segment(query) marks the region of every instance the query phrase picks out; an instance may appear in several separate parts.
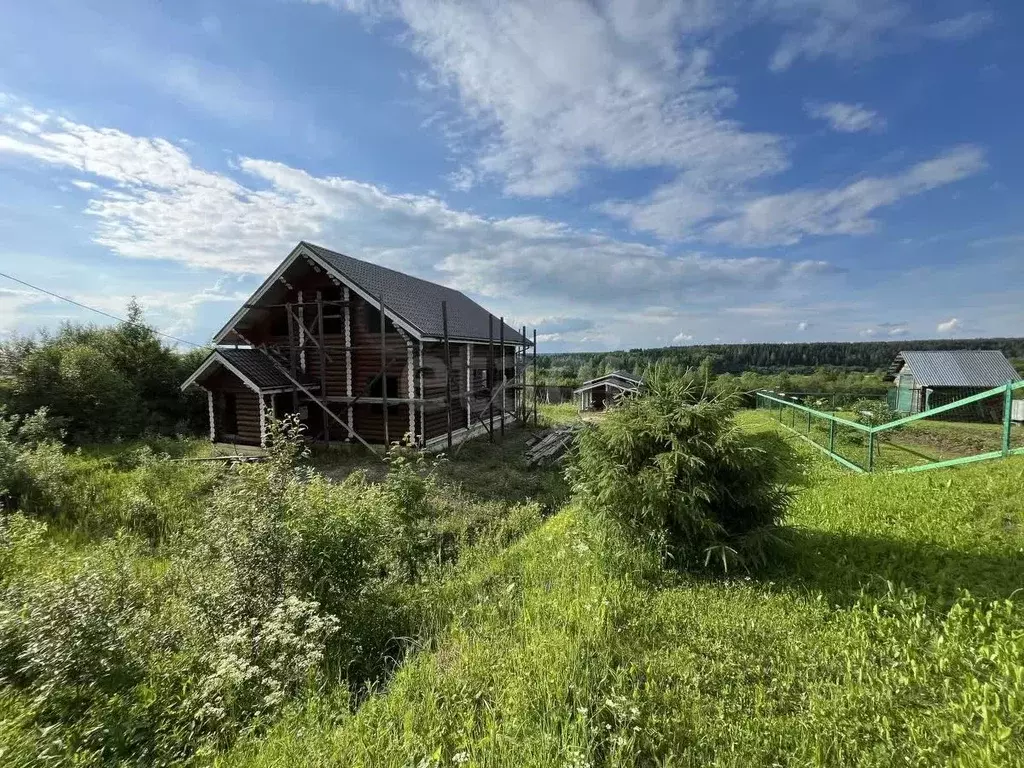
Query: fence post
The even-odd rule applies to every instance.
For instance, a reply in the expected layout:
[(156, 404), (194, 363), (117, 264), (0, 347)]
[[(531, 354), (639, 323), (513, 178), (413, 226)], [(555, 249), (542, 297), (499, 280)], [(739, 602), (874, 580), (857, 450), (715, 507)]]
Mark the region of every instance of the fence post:
[(829, 431), (829, 452), (834, 454), (835, 442), (835, 423), (834, 419), (830, 419), (829, 422), (830, 426)]
[(1007, 381), (1006, 388), (1004, 394), (1003, 424), (1002, 439), (1002, 453), (1003, 457), (1008, 457), (1010, 449), (1010, 443), (1012, 418), (1013, 394), (1012, 381)]
[(807, 431), (808, 435), (810, 434), (811, 430), (811, 425), (812, 415), (810, 411), (808, 411), (807, 416)]
[(875, 434), (873, 430), (868, 433), (868, 455), (867, 470), (869, 473), (873, 471), (874, 457), (874, 440)]

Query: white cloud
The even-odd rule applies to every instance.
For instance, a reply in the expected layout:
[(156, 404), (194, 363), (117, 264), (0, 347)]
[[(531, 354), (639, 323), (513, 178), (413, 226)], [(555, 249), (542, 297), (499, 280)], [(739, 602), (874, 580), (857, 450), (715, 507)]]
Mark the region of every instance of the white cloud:
[(909, 10), (904, 3), (891, 0), (761, 0), (759, 5), (770, 19), (788, 28), (771, 59), (770, 68), (777, 72), (786, 70), (801, 58), (813, 61), (827, 55), (846, 60), (865, 58), (874, 54), (885, 37), (909, 17)]
[(887, 334), (892, 337), (906, 336), (908, 332), (908, 328), (904, 326), (895, 326), (887, 329)]
[(959, 16), (924, 24), (916, 18), (910, 3), (899, 0), (758, 0), (755, 4), (768, 19), (784, 27), (783, 38), (770, 59), (770, 68), (776, 72), (787, 70), (801, 59), (812, 61), (828, 56), (841, 60), (863, 60), (889, 50), (896, 50), (922, 40), (957, 41), (977, 35), (991, 25), (994, 16), (987, 10), (967, 12)]
[(871, 217), (878, 209), (894, 204), (900, 200), (974, 175), (986, 168), (985, 153), (978, 147), (968, 145), (954, 148), (890, 177), (866, 177), (836, 189), (804, 189), (756, 198), (717, 198), (694, 196), (689, 188), (671, 182), (641, 201), (608, 203), (601, 208), (608, 214), (626, 219), (634, 228), (652, 232), (664, 238), (694, 238), (747, 247), (796, 244), (808, 236), (865, 234), (876, 230), (877, 222)]
[(939, 323), (936, 327), (937, 332), (944, 333), (951, 333), (962, 329), (963, 325), (962, 321), (959, 319), (954, 317)]
[(680, 332), (673, 337), (672, 342), (675, 344), (684, 344), (693, 341), (694, 337), (692, 334), (688, 334), (684, 332)]
[[(709, 33), (726, 20), (727, 5), (703, 0), (653, 0), (643, 3), (621, 0), (593, 3), (582, 0), (460, 3), (403, 1), (373, 3), (326, 0), (326, 4), (375, 16), (386, 14), (401, 20), (407, 28), (410, 45), (428, 65), (435, 83), (459, 103), (458, 120), (475, 128), (478, 147), (470, 161), (472, 177), (460, 170), (457, 182), (496, 176), (513, 195), (546, 196), (563, 193), (581, 184), (590, 168), (630, 169), (664, 166), (679, 170), (692, 185), (734, 183), (781, 170), (787, 163), (779, 137), (750, 131), (723, 115), (736, 101), (735, 91), (711, 73), (712, 56), (705, 44)], [(460, 149), (465, 149), (466, 129), (458, 130)]]
[(835, 131), (849, 133), (868, 131), (878, 131), (885, 128), (886, 122), (877, 112), (868, 108), (861, 104), (852, 104), (840, 102), (823, 103), (819, 102), (808, 102), (805, 107), (808, 114), (812, 118), (826, 121)]
[(939, 40), (957, 41), (973, 37), (990, 27), (994, 20), (994, 15), (988, 10), (980, 10), (965, 13), (959, 16), (946, 19), (927, 25), (922, 29), (922, 34), (927, 37)]
[(868, 338), (873, 337), (877, 334), (877, 330), (874, 328), (867, 328), (860, 331), (860, 335)]
[(41, 304), (50, 303), (56, 300), (46, 295), (33, 291), (4, 288), (0, 287), (0, 332), (9, 332), (17, 328), (26, 308)]
[(78, 179), (73, 179), (70, 183), (74, 186), (82, 190), (86, 190), (87, 191), (91, 190), (96, 189), (98, 185), (96, 183), (84, 180)]
[(810, 323), (804, 321), (800, 321), (797, 326), (798, 330), (802, 332), (807, 331), (811, 327)]
[(735, 215), (712, 225), (704, 234), (709, 239), (729, 244), (751, 246), (790, 245), (800, 242), (805, 236), (840, 235), (857, 235), (872, 232), (878, 227), (872, 216), (878, 209), (891, 205), (901, 200), (974, 175), (986, 167), (985, 155), (979, 147), (967, 145), (946, 152), (930, 160), (919, 163), (899, 174), (887, 177), (866, 177), (841, 188), (829, 190), (801, 190), (759, 198), (743, 204)]
[[(429, 121), (449, 137), (458, 167), (448, 178), (455, 189), (464, 191), (493, 177), (503, 184), (506, 193), (524, 196), (557, 196), (585, 184), (591, 171), (665, 169), (671, 181), (641, 200), (608, 200), (597, 209), (666, 238), (696, 238), (703, 223), (736, 218), (751, 201), (754, 185), (789, 168), (788, 147), (781, 136), (752, 129), (729, 116), (739, 97), (734, 85), (715, 71), (714, 49), (725, 36), (751, 24), (769, 22), (783, 36), (772, 62), (776, 70), (826, 55), (844, 59), (864, 57), (885, 46), (901, 28), (921, 39), (921, 25), (906, 3), (889, 0), (599, 0), (482, 0), (473, 3), (438, 0), (306, 0), (362, 15), (367, 20), (401, 24), (401, 40), (426, 64), (427, 74), (416, 73), (428, 90), (433, 110)], [(837, 130), (880, 129), (885, 122), (876, 114), (853, 105), (824, 106)], [(743, 237), (718, 237), (713, 239), (743, 243)]]
[(550, 316), (524, 318), (523, 321), (529, 326), (538, 328), (538, 332), (544, 334), (562, 334), (577, 333), (593, 329), (594, 325), (593, 320), (581, 317)]
[(54, 129), (37, 135), (0, 131), (0, 155), (83, 173), (108, 183), (93, 190), (86, 211), (96, 222), (94, 241), (127, 258), (167, 260), (240, 274), (267, 274), (300, 239), (316, 241), (485, 296), (516, 300), (520, 313), (530, 311), (530, 301), (548, 308), (553, 301), (591, 306), (645, 303), (667, 305), (713, 292), (725, 296), (782, 287), (797, 290), (837, 271), (825, 261), (761, 257), (729, 258), (698, 253), (670, 254), (660, 248), (581, 231), (540, 217), (490, 218), (454, 209), (434, 196), (389, 193), (376, 186), (340, 177), (319, 177), (281, 163), (252, 158), (235, 159), (236, 173), (229, 175), (199, 168), (183, 148), (166, 140), (135, 137), (114, 129), (98, 129), (53, 116)]

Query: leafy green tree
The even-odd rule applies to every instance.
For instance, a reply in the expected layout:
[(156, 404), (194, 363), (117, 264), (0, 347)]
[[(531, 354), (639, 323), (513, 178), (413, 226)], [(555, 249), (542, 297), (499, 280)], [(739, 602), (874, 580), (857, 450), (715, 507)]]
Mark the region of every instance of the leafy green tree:
[(34, 337), (8, 340), (0, 348), (0, 401), (12, 414), (25, 416), (45, 407), (72, 443), (137, 437), (147, 434), (170, 434), (202, 431), (205, 413), (204, 403), (194, 392), (182, 393), (178, 387), (205, 354), (204, 349), (183, 354), (163, 344), (154, 329), (144, 323), (141, 306), (134, 300), (129, 305), (127, 320), (109, 328), (92, 325), (65, 324), (53, 335), (43, 332)]

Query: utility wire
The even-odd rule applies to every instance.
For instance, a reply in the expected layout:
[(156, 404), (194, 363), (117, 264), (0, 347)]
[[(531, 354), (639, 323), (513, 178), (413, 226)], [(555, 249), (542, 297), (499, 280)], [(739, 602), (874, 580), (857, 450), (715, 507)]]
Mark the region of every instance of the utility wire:
[(39, 287), (1, 271), (0, 276), (44, 294), (61, 300), (125, 324), (145, 328), (158, 335), (195, 348), (202, 348), (206, 346), (186, 340), (181, 339), (152, 328), (142, 323), (133, 322), (109, 313)]

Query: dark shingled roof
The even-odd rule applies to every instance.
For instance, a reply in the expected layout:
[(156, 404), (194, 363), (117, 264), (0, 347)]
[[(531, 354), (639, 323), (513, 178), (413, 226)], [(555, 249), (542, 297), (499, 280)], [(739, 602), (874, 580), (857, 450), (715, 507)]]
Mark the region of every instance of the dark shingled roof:
[[(213, 353), (223, 357), (229, 364), (235, 368), (260, 389), (294, 388), (294, 384), (284, 375), (262, 351), (250, 348), (219, 348)], [(302, 374), (298, 374), (295, 379), (310, 387), (311, 381)]]
[[(347, 256), (304, 241), (306, 246), (320, 258), (373, 297), (383, 296), (385, 306), (420, 332), (423, 336), (441, 338), (443, 334), (441, 302), (447, 301), (448, 331), (450, 339), (488, 341), (489, 312), (459, 291), (400, 272)], [(505, 342), (522, 344), (523, 336), (509, 325), (505, 323)], [(493, 322), (493, 338), (497, 343), (500, 333), (500, 325), (496, 316)]]
[(889, 371), (888, 378), (893, 378), (905, 362), (918, 385), (928, 387), (955, 387), (988, 389), (1004, 384), (1008, 381), (1017, 381), (1020, 377), (1002, 352), (995, 350), (916, 351), (900, 351)]

